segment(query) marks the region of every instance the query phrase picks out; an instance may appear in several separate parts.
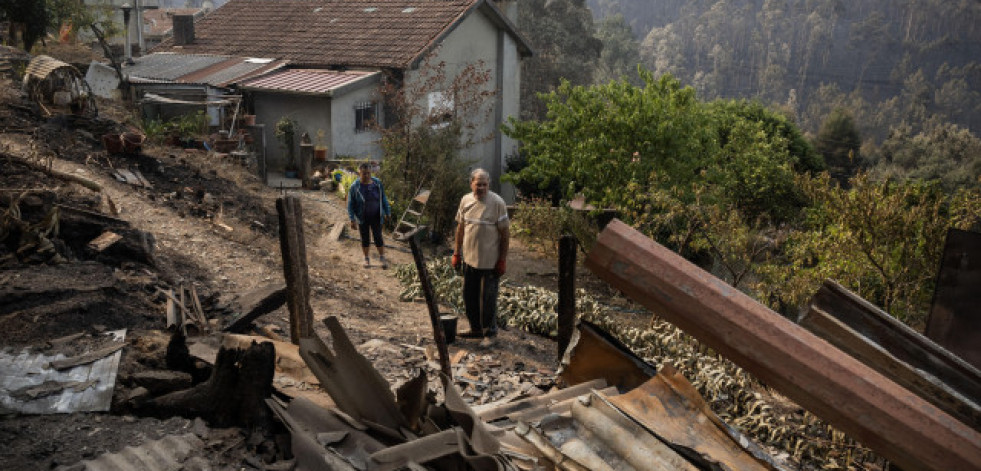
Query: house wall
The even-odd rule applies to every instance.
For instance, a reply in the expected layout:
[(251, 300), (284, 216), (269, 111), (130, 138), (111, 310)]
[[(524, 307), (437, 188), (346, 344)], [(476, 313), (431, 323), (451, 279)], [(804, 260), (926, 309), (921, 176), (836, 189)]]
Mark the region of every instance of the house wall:
[(252, 92), (257, 124), (264, 124), (263, 131), (266, 144), (266, 161), (267, 169), (273, 171), (282, 171), (287, 163), (287, 153), (275, 135), (275, 125), (282, 117), (287, 116), (297, 122), (298, 130), (294, 140), (294, 155), (298, 156), (300, 139), (303, 132), (310, 134), (311, 142), (315, 142), (318, 129), (331, 129), (330, 100), (327, 96), (294, 95), (281, 93), (257, 92)]
[(379, 142), (381, 135), (377, 131), (355, 132), (355, 107), (360, 102), (375, 102), (376, 121), (383, 122), (381, 100), (378, 91), (378, 81), (370, 80), (356, 90), (345, 90), (332, 100), (331, 112), (334, 126), (332, 127), (328, 152), (331, 159), (342, 158), (350, 158), (367, 159), (379, 161), (383, 158), (383, 151)]
[[(515, 41), (495, 25), (482, 12), (477, 11), (467, 17), (443, 40), (432, 63), (446, 62), (446, 76), (450, 79), (467, 66), (483, 59), (483, 67), (490, 72), (491, 82), (487, 87), (500, 93), (488, 102), (490, 112), (477, 131), (477, 136), (489, 137), (463, 152), (463, 157), (473, 160), (472, 167), (481, 167), (491, 173), (493, 189), (509, 201), (513, 201), (513, 191), (506, 187), (502, 189), (501, 180), (505, 163), (505, 156), (514, 151), (517, 143), (500, 133), (500, 124), (510, 116), (518, 117), (519, 112), (520, 60)], [(406, 73), (407, 80), (417, 80), (420, 74), (418, 70)]]

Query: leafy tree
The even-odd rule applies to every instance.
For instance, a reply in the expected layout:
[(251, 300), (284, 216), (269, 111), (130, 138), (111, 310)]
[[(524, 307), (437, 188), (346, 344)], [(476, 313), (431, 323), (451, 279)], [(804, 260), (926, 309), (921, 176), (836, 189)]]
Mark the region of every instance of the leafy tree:
[(626, 78), (628, 82), (634, 85), (640, 85), (640, 79), (636, 72), (640, 62), (639, 43), (622, 15), (618, 14), (606, 17), (599, 23), (596, 36), (602, 43), (602, 49), (594, 79), (596, 83), (601, 83)]
[(574, 85), (587, 85), (593, 82), (593, 73), (603, 45), (595, 36), (592, 14), (585, 6), (584, 0), (530, 0), (518, 2), (519, 28), (532, 44), (535, 55), (522, 61), (521, 92), (521, 119), (542, 119), (545, 115), (546, 105), (538, 98), (538, 94), (556, 90), (563, 79)]
[(854, 173), (858, 166), (859, 152), (861, 141), (852, 116), (848, 111), (838, 108), (831, 113), (825, 120), (815, 140), (815, 148), (822, 155), (830, 170), (839, 181), (843, 182)]
[(914, 135), (910, 126), (903, 126), (895, 128), (879, 150), (877, 163), (870, 171), (881, 178), (891, 178), (900, 180), (939, 181), (942, 186), (950, 191), (960, 188), (981, 188), (981, 140), (969, 131), (954, 124), (947, 123)]
[(520, 152), (527, 157), (528, 165), (507, 178), (516, 183), (536, 185), (540, 190), (550, 186), (561, 188), (561, 198), (569, 199), (581, 191), (587, 200), (606, 206), (627, 207), (633, 195), (627, 188), (629, 183), (649, 184), (653, 173), (665, 176), (667, 184), (683, 186), (695, 178), (706, 165), (708, 156), (718, 152), (709, 118), (696, 98), (693, 90), (668, 75), (656, 80), (650, 72), (641, 71), (644, 87), (635, 87), (623, 81), (588, 87), (574, 86), (565, 80), (556, 92), (542, 96), (548, 108), (547, 120), (541, 122), (509, 120), (503, 131), (524, 144)]
[(482, 62), (465, 64), (456, 70), (450, 70), (446, 62), (433, 62), (435, 54), (430, 54), (409, 80), (390, 75), (379, 90), (385, 99), (386, 125), (377, 122), (375, 128), (380, 132), (385, 158), (380, 174), (393, 205), (393, 214), (400, 214), (421, 187), (432, 189), (427, 205), (431, 232), (445, 236), (450, 230), (460, 196), (469, 191), (467, 169), (471, 162), (462, 157), (462, 150), (491, 137), (479, 135), (480, 124), (491, 116), (489, 107), (496, 92), (489, 89), (490, 72)]
[(849, 190), (833, 184), (828, 174), (798, 177), (798, 184), (812, 201), (804, 226), (790, 234), (782, 250), (786, 258), (761, 269), (761, 281), (757, 286), (759, 296), (792, 311), (809, 299), (825, 279), (835, 279), (906, 323), (919, 328), (924, 326), (947, 229), (953, 227), (966, 229), (981, 221), (981, 192), (974, 190), (959, 190), (951, 195), (936, 184), (890, 182), (878, 182), (861, 173), (849, 181)]
[(12, 41), (17, 30), (21, 31), (24, 50), (30, 51), (36, 42), (43, 39), (49, 22), (49, 13), (46, 3), (36, 0), (6, 0), (0, 4), (0, 21), (5, 20), (10, 22), (9, 36)]

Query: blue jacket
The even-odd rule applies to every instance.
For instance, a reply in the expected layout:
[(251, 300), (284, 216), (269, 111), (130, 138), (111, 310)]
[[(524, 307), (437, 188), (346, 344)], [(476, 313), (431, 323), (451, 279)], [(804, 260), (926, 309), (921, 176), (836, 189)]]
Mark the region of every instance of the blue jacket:
[[(361, 184), (360, 179), (354, 182), (350, 187), (348, 191), (347, 208), (350, 220), (357, 222), (358, 224), (362, 224), (364, 219), (364, 199), (360, 191)], [(383, 225), (385, 217), (391, 215), (391, 208), (388, 200), (385, 194), (384, 188), (380, 180), (375, 177), (371, 177), (373, 182), (379, 186), (380, 200), (380, 209), (381, 221)]]

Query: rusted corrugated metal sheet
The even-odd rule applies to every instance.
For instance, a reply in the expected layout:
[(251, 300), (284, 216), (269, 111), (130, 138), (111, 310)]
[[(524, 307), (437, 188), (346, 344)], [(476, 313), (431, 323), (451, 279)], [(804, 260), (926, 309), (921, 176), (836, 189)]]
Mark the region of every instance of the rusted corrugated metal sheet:
[(630, 297), (700, 340), (798, 403), (905, 469), (977, 469), (981, 463), (981, 434), (877, 372), (771, 310), (620, 221), (612, 221), (600, 235), (586, 262), (587, 267)]
[(146, 443), (136, 447), (130, 446), (117, 453), (105, 454), (93, 460), (81, 461), (84, 471), (172, 471), (186, 469), (182, 464), (188, 457), (204, 449), (205, 443), (191, 432), (183, 435), (170, 435), (158, 440)]
[(277, 72), (241, 83), (244, 89), (255, 90), (300, 93), (325, 94), (331, 94), (342, 88), (364, 80), (374, 80), (380, 77), (380, 72), (360, 71), (354, 71), (340, 72), (327, 70), (307, 69), (292, 69)]
[(925, 335), (938, 343), (977, 368), (981, 370), (981, 288), (981, 233), (952, 229), (948, 232), (932, 305)]

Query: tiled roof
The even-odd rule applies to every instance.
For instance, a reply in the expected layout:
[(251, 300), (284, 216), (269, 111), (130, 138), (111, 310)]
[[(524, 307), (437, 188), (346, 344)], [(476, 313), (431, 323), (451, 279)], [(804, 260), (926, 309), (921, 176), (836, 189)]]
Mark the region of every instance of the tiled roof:
[(277, 61), (266, 59), (253, 59), (216, 55), (175, 54), (171, 53), (156, 53), (135, 59), (135, 65), (123, 67), (123, 72), (133, 83), (164, 82), (172, 82), (223, 86), (285, 66), (284, 61)]
[(379, 76), (381, 72), (355, 71), (338, 72), (320, 69), (290, 69), (276, 72), (243, 82), (241, 86), (246, 89), (324, 94), (334, 94), (341, 88), (361, 80)]
[[(199, 53), (280, 58), (302, 67), (320, 67), (336, 65), (359, 67), (386, 67), (405, 68), (436, 43), (465, 17), (479, 7), (495, 16), (494, 20), (516, 35), (511, 24), (486, 0), (231, 0), (224, 5), (196, 22), (193, 44), (175, 47), (172, 38), (164, 41), (155, 49)], [(519, 44), (525, 44), (519, 36)]]

